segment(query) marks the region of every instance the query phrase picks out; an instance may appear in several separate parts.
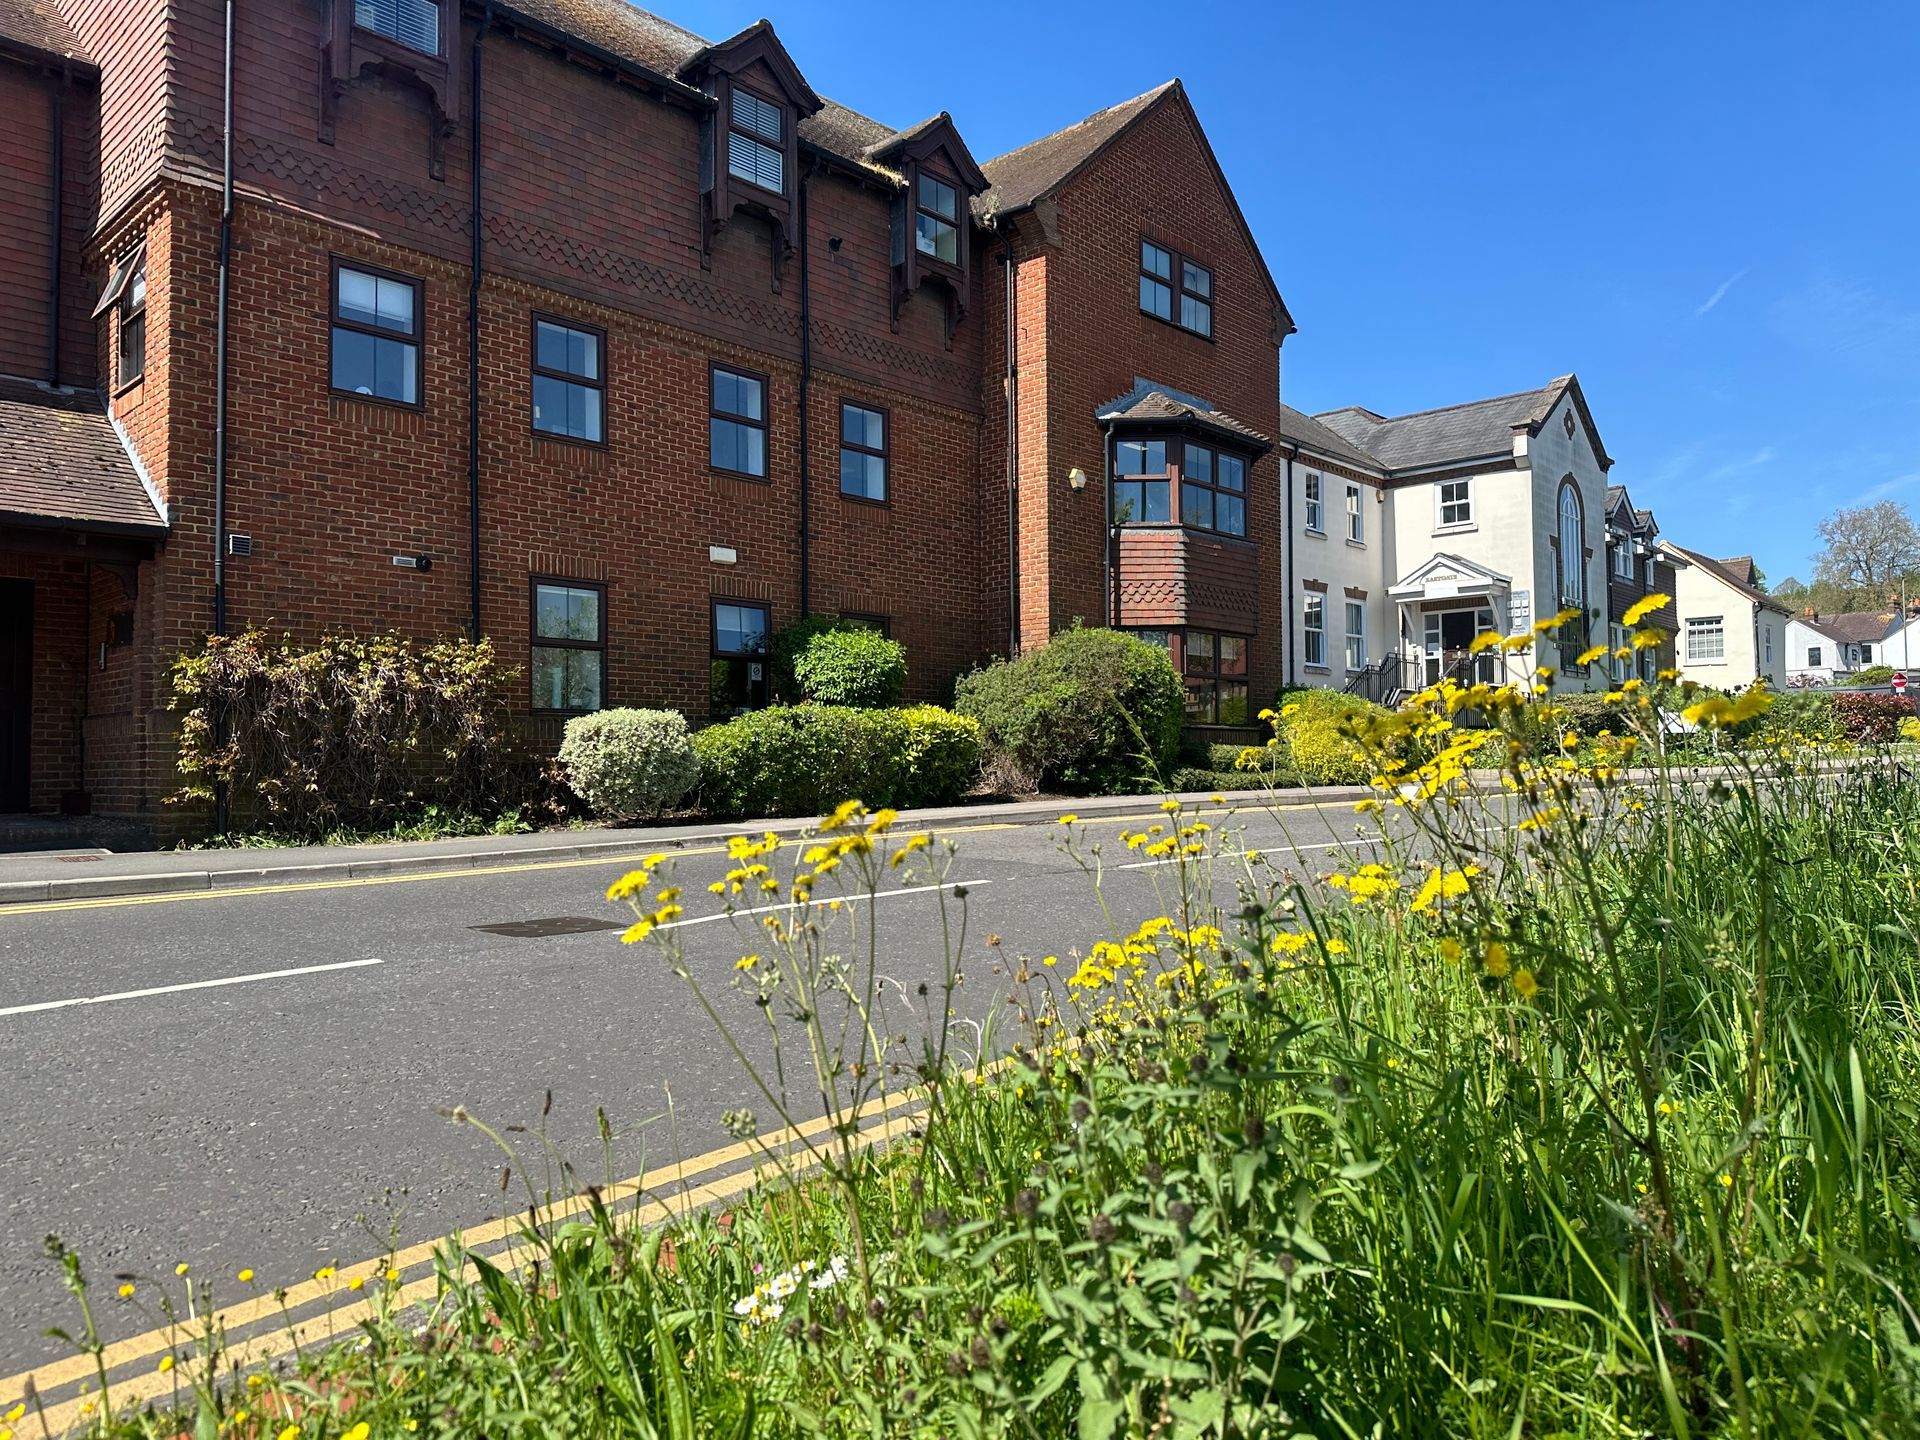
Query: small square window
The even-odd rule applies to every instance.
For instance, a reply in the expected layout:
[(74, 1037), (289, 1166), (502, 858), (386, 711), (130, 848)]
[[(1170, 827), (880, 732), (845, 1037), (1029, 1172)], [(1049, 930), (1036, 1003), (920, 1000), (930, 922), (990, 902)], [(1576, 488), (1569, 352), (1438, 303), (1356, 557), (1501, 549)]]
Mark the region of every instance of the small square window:
[(1472, 523), (1471, 484), (1469, 479), (1441, 482), (1438, 488), (1439, 525), (1443, 527), (1466, 525)]
[(411, 406), (420, 404), (422, 282), (410, 278), (336, 262), (333, 274), (331, 385), (335, 391)]
[(537, 711), (585, 713), (604, 706), (606, 642), (604, 588), (575, 582), (537, 580), (533, 583), (531, 665), (532, 708)]
[(717, 715), (735, 714), (767, 704), (769, 663), (766, 658), (770, 632), (770, 611), (766, 605), (724, 600), (712, 601), (712, 648), (710, 698), (712, 712)]
[(1247, 639), (1243, 636), (1188, 630), (1183, 633), (1182, 667), (1187, 689), (1186, 718), (1193, 724), (1244, 725), (1248, 719)]
[(887, 417), (885, 412), (847, 401), (841, 405), (840, 487), (843, 494), (882, 503), (888, 499), (887, 474), (888, 466)]
[(1205, 337), (1212, 336), (1212, 271), (1150, 241), (1142, 240), (1139, 283), (1139, 307), (1143, 312)]
[(767, 477), (766, 378), (715, 366), (711, 371), (710, 430), (710, 464), (714, 469), (757, 478)]
[(1166, 523), (1171, 520), (1171, 473), (1169, 468), (1167, 442), (1163, 440), (1115, 440), (1114, 448), (1112, 512), (1114, 524)]
[(534, 349), (532, 366), (533, 428), (545, 434), (597, 444), (604, 440), (604, 336), (598, 331), (538, 316), (534, 320)]
[(1244, 537), (1246, 531), (1245, 464), (1243, 458), (1192, 443), (1185, 443), (1182, 448), (1181, 512), (1183, 525)]

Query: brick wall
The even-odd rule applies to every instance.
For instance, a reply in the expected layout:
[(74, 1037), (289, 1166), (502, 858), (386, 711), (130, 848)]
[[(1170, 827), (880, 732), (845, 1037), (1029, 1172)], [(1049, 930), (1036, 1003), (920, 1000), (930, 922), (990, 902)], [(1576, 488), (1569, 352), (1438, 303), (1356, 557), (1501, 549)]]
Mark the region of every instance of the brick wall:
[[(8, 121), (0, 130), (0, 191), (7, 197), (0, 212), (0, 373), (83, 386), (93, 383), (93, 329), (88, 314), (95, 296), (83, 258), (92, 227), (97, 156), (97, 91), (89, 79), (65, 79), (58, 73), (0, 56), (0, 112)], [(60, 348), (56, 367), (50, 344), (55, 271), (53, 209), (56, 187), (61, 199)], [(57, 187), (54, 172), (56, 116), (59, 122), (62, 177)]]

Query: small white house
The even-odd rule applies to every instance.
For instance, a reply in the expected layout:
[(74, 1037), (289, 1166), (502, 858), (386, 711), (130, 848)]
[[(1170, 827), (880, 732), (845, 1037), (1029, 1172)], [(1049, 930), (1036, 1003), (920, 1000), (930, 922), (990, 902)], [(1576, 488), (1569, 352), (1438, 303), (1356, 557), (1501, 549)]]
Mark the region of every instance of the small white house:
[(1842, 679), (1861, 668), (1895, 661), (1889, 657), (1889, 632), (1893, 630), (1895, 617), (1890, 612), (1854, 612), (1822, 615), (1807, 610), (1790, 618), (1787, 625), (1788, 679), (1824, 683)]
[(1760, 677), (1776, 687), (1784, 686), (1789, 668), (1787, 625), (1793, 614), (1786, 605), (1762, 592), (1751, 583), (1751, 562), (1720, 561), (1662, 540), (1661, 544), (1675, 559), (1675, 610), (1679, 628), (1677, 659), (1681, 678), (1725, 690), (1741, 690)]

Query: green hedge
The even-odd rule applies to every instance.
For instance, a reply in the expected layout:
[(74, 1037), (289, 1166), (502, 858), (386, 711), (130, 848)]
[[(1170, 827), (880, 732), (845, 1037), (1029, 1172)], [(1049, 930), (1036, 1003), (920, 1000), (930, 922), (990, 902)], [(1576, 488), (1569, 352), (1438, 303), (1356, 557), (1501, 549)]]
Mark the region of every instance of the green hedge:
[(981, 739), (977, 723), (932, 705), (886, 710), (804, 704), (757, 711), (697, 732), (693, 739), (701, 770), (700, 795), (706, 808), (720, 814), (751, 816), (803, 816), (827, 813), (845, 799), (859, 798), (870, 806), (900, 808), (954, 803), (970, 788), (979, 771)]
[(979, 720), (991, 754), (1008, 763), (1016, 782), (1028, 788), (1043, 786), (1073, 793), (1132, 793), (1159, 788), (1176, 765), (1184, 711), (1184, 686), (1164, 650), (1136, 637), (1115, 630), (1075, 628), (1054, 636), (1043, 648), (1009, 661), (1001, 661), (961, 678), (956, 689), (956, 709)]
[(812, 636), (792, 661), (793, 676), (802, 699), (820, 704), (875, 708), (897, 704), (908, 678), (905, 646), (871, 628), (829, 629)]
[(1280, 698), (1281, 730), (1290, 766), (1308, 784), (1358, 784), (1368, 780), (1367, 768), (1358, 757), (1345, 729), (1370, 715), (1386, 715), (1386, 709), (1366, 699), (1340, 691), (1316, 688), (1284, 692)]

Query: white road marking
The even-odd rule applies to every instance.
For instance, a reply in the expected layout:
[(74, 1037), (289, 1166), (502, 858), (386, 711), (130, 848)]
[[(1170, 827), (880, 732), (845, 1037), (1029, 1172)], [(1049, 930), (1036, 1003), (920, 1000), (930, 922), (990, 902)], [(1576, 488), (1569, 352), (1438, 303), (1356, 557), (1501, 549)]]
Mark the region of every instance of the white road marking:
[(1, 1017), (91, 1005), (326, 972), (380, 965), (385, 962), (379, 957), (249, 974), (85, 997), (80, 997), (0, 1008)]
[[(974, 888), (992, 884), (990, 879), (943, 883), (936, 886), (918, 886), (879, 892), (871, 896), (814, 898), (807, 902), (808, 907), (828, 907), (837, 900), (843, 909), (863, 904), (869, 899), (880, 900), (930, 894), (940, 891)], [(670, 922), (655, 928), (660, 931), (683, 928), (734, 918), (790, 910), (792, 903), (783, 903), (735, 910)]]

